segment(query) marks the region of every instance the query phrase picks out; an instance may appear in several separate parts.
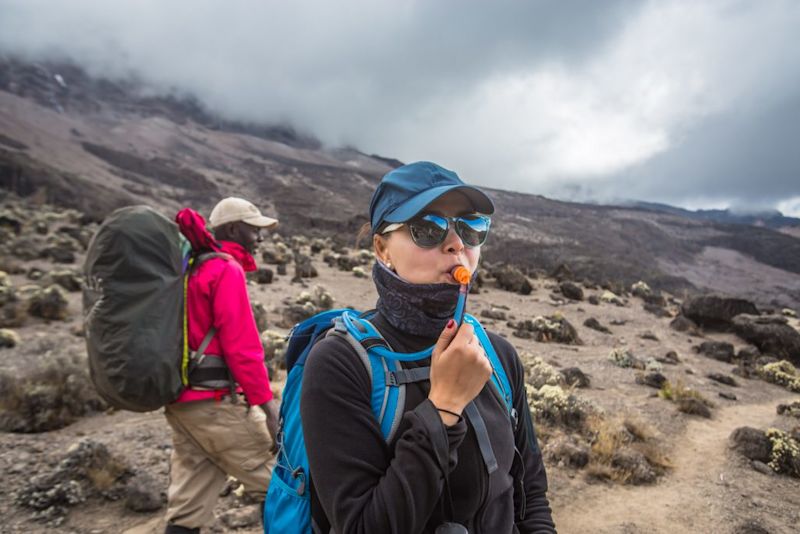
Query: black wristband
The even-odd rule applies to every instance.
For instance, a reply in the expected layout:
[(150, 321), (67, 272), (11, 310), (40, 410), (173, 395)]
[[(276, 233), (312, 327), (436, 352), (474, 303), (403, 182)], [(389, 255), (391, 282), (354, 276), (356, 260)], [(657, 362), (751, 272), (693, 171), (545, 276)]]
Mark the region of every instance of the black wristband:
[(452, 411), (446, 409), (435, 407), (437, 406), (433, 405), (434, 407), (437, 411), (446, 413), (454, 416), (458, 418), (457, 422), (461, 422), (463, 420), (463, 416), (462, 415)]

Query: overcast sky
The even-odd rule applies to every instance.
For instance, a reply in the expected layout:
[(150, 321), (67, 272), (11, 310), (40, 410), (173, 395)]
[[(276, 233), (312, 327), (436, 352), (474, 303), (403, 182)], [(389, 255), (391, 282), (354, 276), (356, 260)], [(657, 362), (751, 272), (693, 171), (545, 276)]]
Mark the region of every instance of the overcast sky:
[(531, 1), (409, 0), (222, 1), (192, 0), (70, 1), (0, 0), (0, 51), (37, 59), (69, 57), (99, 75), (114, 77), (136, 74), (161, 90), (192, 93), (213, 110), (235, 119), (289, 123), (333, 146), (346, 145), (406, 161), (429, 159), (456, 170), (470, 182), (582, 201), (637, 199), (694, 207), (776, 208), (800, 217), (800, 0)]

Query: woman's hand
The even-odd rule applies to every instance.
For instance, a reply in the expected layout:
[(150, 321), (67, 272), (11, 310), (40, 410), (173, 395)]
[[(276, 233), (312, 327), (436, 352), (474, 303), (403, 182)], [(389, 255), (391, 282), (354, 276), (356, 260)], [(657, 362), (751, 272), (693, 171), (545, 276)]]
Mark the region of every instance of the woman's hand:
[[(450, 320), (437, 341), (432, 354), (430, 375), (431, 389), (428, 397), (436, 408), (460, 415), (467, 404), (477, 396), (491, 376), (492, 367), (476, 337), (472, 326), (464, 323), (457, 330), (455, 321)], [(440, 411), (443, 422), (447, 425), (455, 424), (459, 419), (454, 415)]]

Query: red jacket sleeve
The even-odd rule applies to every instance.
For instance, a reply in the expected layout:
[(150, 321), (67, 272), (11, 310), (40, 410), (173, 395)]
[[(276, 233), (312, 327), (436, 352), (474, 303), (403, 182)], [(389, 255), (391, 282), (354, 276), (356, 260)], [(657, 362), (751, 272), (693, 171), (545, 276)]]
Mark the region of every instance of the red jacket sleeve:
[(250, 405), (259, 405), (271, 400), (273, 396), (264, 362), (264, 354), (259, 333), (257, 329), (248, 294), (244, 272), (240, 265), (232, 261), (227, 261), (225, 267), (221, 273), (212, 297), (212, 303), (214, 322), (223, 357), (235, 380), (242, 388)]

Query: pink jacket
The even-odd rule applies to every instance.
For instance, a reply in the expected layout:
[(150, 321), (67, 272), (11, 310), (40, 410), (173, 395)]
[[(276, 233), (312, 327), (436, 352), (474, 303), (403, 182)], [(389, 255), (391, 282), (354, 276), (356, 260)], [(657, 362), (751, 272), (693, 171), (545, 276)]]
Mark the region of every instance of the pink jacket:
[[(197, 349), (213, 324), (217, 332), (205, 352), (210, 355), (219, 355), (223, 357), (234, 378), (250, 405), (260, 405), (273, 398), (268, 375), (264, 363), (263, 349), (250, 304), (243, 265), (254, 266), (253, 258), (240, 245), (230, 242), (220, 242), (222, 250), (233, 258), (213, 258), (204, 262), (190, 275), (187, 294), (189, 347), (193, 350)], [(229, 390), (205, 391), (186, 389), (175, 402), (183, 402), (218, 398)]]

